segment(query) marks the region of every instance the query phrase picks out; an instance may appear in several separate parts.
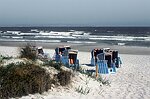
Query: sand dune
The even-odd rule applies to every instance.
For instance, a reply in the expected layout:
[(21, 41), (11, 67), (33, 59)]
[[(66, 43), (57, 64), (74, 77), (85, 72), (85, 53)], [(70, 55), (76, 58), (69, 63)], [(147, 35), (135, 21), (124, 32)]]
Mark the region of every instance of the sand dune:
[[(38, 99), (101, 99), (99, 98), (104, 99), (150, 99), (150, 56), (148, 55), (136, 55), (124, 54), (120, 54), (123, 63), (121, 67), (122, 68), (119, 68), (115, 74), (103, 75), (102, 76), (107, 78), (111, 83), (110, 86), (104, 86), (106, 85), (101, 86), (101, 84), (96, 81), (92, 79), (88, 80), (88, 84), (86, 86), (87, 77), (80, 74), (80, 73), (75, 76), (77, 77), (74, 77), (72, 83), (67, 87), (63, 87), (53, 88), (47, 92), (46, 92), (42, 94), (37, 94), (25, 96), (24, 96), (20, 99), (33, 99), (31, 98)], [(16, 47), (8, 47), (0, 46), (0, 54), (14, 56), (18, 55), (17, 50), (19, 49)], [(81, 64), (89, 64), (90, 62), (90, 52), (79, 52), (78, 59), (79, 57), (80, 63)], [(85, 95), (78, 93), (74, 90), (79, 86), (83, 86), (84, 87), (88, 86), (91, 90), (89, 94)], [(52, 55), (54, 52), (54, 50), (46, 49), (44, 51), (52, 56)]]

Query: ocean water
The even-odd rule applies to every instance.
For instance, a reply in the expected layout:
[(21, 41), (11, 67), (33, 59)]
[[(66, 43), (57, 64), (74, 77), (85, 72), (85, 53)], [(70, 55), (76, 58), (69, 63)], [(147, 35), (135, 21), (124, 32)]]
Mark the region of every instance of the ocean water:
[(56, 43), (63, 42), (69, 43), (86, 44), (93, 44), (104, 43), (112, 45), (127, 46), (141, 46), (150, 47), (150, 27), (0, 27), (0, 41), (10, 41), (10, 42), (14, 41), (23, 42), (27, 41), (38, 42), (45, 42), (49, 43), (58, 42)]

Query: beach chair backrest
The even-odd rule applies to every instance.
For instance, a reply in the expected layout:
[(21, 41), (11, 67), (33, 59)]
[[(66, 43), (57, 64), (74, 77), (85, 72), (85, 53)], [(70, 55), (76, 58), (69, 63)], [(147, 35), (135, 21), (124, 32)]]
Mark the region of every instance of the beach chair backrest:
[(61, 47), (57, 47), (55, 50), (55, 53), (58, 54), (63, 54), (65, 50), (70, 50), (72, 48), (69, 46), (65, 46)]
[(62, 54), (62, 56), (68, 56), (69, 54), (68, 50), (64, 50)]
[(105, 56), (105, 60), (107, 60), (107, 64), (110, 69), (111, 66), (112, 58), (110, 54), (106, 54)]
[(114, 63), (115, 61), (118, 57), (118, 51), (113, 51), (112, 54), (112, 59)]
[(65, 48), (59, 48), (59, 54), (60, 54), (64, 53), (62, 52), (65, 51)]
[(103, 53), (101, 53), (97, 55), (97, 59), (100, 60), (105, 60), (105, 54)]

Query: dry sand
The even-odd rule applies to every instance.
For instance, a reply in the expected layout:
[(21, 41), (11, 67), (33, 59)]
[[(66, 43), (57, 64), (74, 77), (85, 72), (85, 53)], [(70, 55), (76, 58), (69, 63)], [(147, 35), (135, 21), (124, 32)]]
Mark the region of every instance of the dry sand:
[[(20, 99), (101, 99), (99, 98), (104, 99), (150, 99), (150, 55), (138, 55), (124, 54), (120, 54), (123, 64), (122, 64), (121, 68), (119, 68), (115, 74), (103, 75), (102, 76), (107, 78), (111, 83), (110, 86), (104, 86), (106, 85), (100, 86), (101, 84), (91, 78), (89, 81), (87, 77), (80, 74), (77, 74), (76, 77), (73, 78), (72, 84), (67, 87), (62, 88), (64, 87), (53, 88), (47, 92), (45, 92), (42, 94), (37, 94), (25, 96), (24, 96)], [(0, 46), (0, 54), (6, 55), (7, 54), (11, 56), (13, 55), (14, 56), (18, 55), (17, 50), (19, 49), (16, 47), (12, 47)], [(89, 64), (90, 62), (90, 52), (79, 52), (78, 59), (79, 57), (80, 63), (81, 64)], [(82, 95), (82, 94), (76, 92), (75, 89), (79, 87), (79, 86), (83, 86), (85, 89), (87, 86), (91, 89), (90, 93), (86, 95)], [(54, 52), (54, 50), (46, 49), (44, 51), (51, 54), (51, 57)]]

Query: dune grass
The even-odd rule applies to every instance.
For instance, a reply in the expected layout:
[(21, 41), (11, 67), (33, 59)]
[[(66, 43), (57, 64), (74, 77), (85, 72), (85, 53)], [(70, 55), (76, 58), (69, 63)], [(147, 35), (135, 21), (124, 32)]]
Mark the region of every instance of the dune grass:
[(71, 79), (72, 73), (70, 71), (60, 70), (60, 71), (57, 75), (58, 80), (60, 84), (60, 85), (64, 86), (68, 85), (71, 81)]
[[(19, 97), (30, 94), (38, 93), (42, 93), (51, 89), (52, 84), (54, 85), (59, 83), (59, 85), (64, 86), (70, 83), (71, 79), (71, 72), (61, 69), (62, 65), (61, 63), (57, 63), (53, 61), (43, 61), (44, 64), (36, 64), (37, 54), (36, 52), (31, 45), (28, 44), (26, 47), (22, 48), (21, 49), (20, 53), (20, 58), (24, 58), (28, 59), (24, 62), (17, 62), (13, 63), (13, 62), (4, 66), (0, 64), (0, 99), (7, 99), (11, 97)], [(54, 78), (51, 78), (50, 73), (43, 68), (43, 66), (52, 67), (53, 67), (58, 71), (58, 75), (57, 73)], [(9, 57), (1, 56), (0, 59), (1, 57), (0, 63), (5, 59), (9, 59)]]
[(53, 79), (51, 79), (49, 75), (45, 70), (46, 69), (41, 68), (41, 67), (31, 63), (25, 63), (22, 62), (18, 63), (14, 63), (8, 64), (8, 65), (4, 67), (0, 67), (0, 98), (17, 97), (19, 97), (25, 95), (36, 93), (41, 93), (45, 91), (46, 91), (51, 88), (51, 85), (53, 81)]
[[(49, 73), (41, 66), (36, 65), (32, 62), (25, 62), (27, 63), (21, 62), (16, 62), (18, 63), (13, 63), (9, 64), (6, 66), (1, 66), (0, 69), (0, 99), (6, 98), (6, 99), (10, 97), (20, 97), (24, 95), (32, 94), (37, 93), (41, 93), (50, 89), (51, 89), (51, 85), (54, 84), (54, 85), (58, 83), (62, 86), (65, 86), (69, 84), (71, 80), (71, 75), (72, 75), (70, 71), (66, 71), (61, 69), (60, 70), (56, 76), (56, 78), (51, 78)], [(55, 64), (54, 62), (53, 65)], [(56, 66), (58, 65), (57, 63)]]
[(63, 64), (61, 62), (57, 62), (52, 60), (46, 60), (45, 62), (44, 60), (43, 66), (49, 66), (53, 67), (58, 70), (61, 70), (61, 68)]
[(36, 51), (32, 45), (31, 44), (27, 44), (25, 47), (21, 48), (20, 55), (21, 58), (26, 58), (34, 61), (35, 60), (36, 60), (38, 56)]
[(4, 60), (8, 60), (12, 58), (14, 58), (9, 56), (0, 55), (0, 63)]

